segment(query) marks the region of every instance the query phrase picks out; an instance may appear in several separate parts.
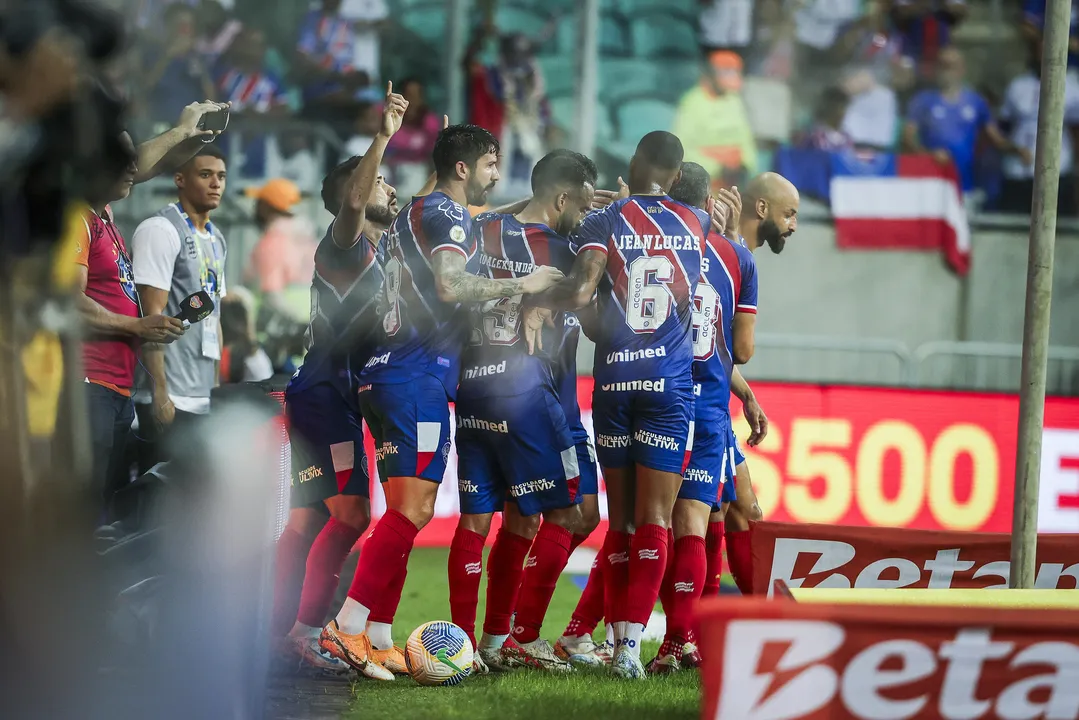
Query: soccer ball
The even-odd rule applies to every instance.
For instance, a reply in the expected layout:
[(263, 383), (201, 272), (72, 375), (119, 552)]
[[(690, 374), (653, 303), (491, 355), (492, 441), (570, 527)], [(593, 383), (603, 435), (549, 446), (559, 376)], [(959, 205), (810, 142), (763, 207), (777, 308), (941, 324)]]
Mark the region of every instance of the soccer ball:
[(405, 651), (406, 665), (411, 676), (418, 684), (428, 686), (449, 686), (459, 684), (472, 673), (474, 650), (468, 635), (459, 626), (447, 621), (434, 621), (423, 624), (414, 630), (407, 640)]

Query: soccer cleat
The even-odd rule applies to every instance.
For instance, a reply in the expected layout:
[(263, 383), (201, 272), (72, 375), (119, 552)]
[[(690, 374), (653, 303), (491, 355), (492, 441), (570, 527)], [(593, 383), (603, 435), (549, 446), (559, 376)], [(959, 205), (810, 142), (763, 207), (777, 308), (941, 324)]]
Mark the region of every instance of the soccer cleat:
[(645, 670), (639, 658), (631, 652), (624, 651), (617, 654), (612, 661), (611, 670), (612, 674), (616, 675), (625, 679), (630, 679), (635, 680), (644, 679), (646, 675)]
[(287, 639), (292, 643), (293, 651), (300, 659), (300, 668), (320, 671), (324, 673), (340, 675), (349, 673), (352, 669), (349, 664), (329, 653), (320, 646), (318, 637), (297, 637), (291, 636)]
[(503, 646), (501, 653), (504, 658), (511, 658), (515, 667), (523, 667), (554, 672), (572, 672), (573, 668), (570, 662), (558, 657), (548, 642), (542, 639), (523, 645), (509, 641)]
[(490, 670), (478, 652), (474, 656), (472, 674), (475, 675), (489, 674)]
[(487, 647), (478, 649), (475, 657), (487, 667), (488, 671), (501, 672), (511, 670), (514, 666), (507, 657), (505, 660), (502, 655), (502, 648), (498, 647)]
[(403, 675), (408, 674), (408, 670), (403, 649), (397, 646), (394, 646), (387, 650), (379, 650), (372, 647), (370, 657), (377, 663), (395, 675)]
[(645, 668), (647, 673), (651, 675), (661, 675), (672, 674), (680, 670), (680, 660), (673, 654), (658, 654)]
[(597, 647), (589, 636), (573, 637), (568, 638), (564, 636), (558, 639), (553, 649), (554, 654), (559, 658), (577, 666), (597, 667), (605, 664), (604, 660), (597, 654)]
[(684, 644), (682, 650), (681, 666), (684, 668), (700, 668), (702, 661), (700, 652), (696, 645), (691, 641)]
[(366, 632), (353, 635), (346, 634), (340, 631), (337, 621), (333, 620), (323, 628), (319, 640), (320, 647), (335, 657), (345, 662), (363, 675), (371, 679), (391, 681), (395, 679), (393, 673), (373, 659), (370, 641)]
[(615, 653), (615, 650), (613, 644), (605, 640), (596, 646), (595, 654), (608, 666), (612, 664)]

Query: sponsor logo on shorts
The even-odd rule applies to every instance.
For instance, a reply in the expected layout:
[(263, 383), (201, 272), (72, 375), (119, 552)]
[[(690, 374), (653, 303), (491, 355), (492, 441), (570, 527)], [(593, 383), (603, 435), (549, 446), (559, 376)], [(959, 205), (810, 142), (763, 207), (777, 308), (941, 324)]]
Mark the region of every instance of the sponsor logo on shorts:
[(312, 466), (303, 470), (298, 473), (298, 479), (301, 484), (322, 476), (323, 476), (323, 469), (318, 466)]
[(507, 368), (507, 362), (503, 361), (496, 364), (483, 365), (467, 368), (464, 373), (464, 379), (469, 380), (505, 373)]
[(604, 384), (600, 388), (606, 392), (625, 392), (632, 391), (661, 392), (665, 392), (665, 379), (657, 380), (637, 380)]
[(479, 489), (478, 486), (466, 480), (460, 479), (459, 478), (458, 485), (459, 492), (466, 493), (478, 493)]
[(482, 573), (482, 562), (475, 562), (473, 563), (466, 563), (464, 567), (466, 575), (478, 574), (477, 575)]
[(541, 478), (536, 480), (527, 481), (511, 486), (510, 493), (512, 497), (517, 498), (534, 493), (554, 490), (556, 487), (556, 481)]
[(643, 430), (638, 430), (633, 437), (635, 442), (666, 450), (676, 451), (680, 451), (680, 444), (676, 439)]
[(387, 441), (375, 449), (376, 459), (378, 461), (382, 461), (387, 457), (391, 455), (399, 455), (399, 448), (395, 445)]
[(674, 591), (677, 593), (690, 593), (694, 591), (694, 582), (675, 582), (674, 587)]
[(665, 345), (658, 348), (650, 348), (634, 351), (620, 351), (608, 354), (606, 360), (608, 364), (624, 363), (633, 362), (643, 359), (661, 358), (667, 355)]
[(457, 416), (457, 428), (463, 429), (481, 430), (506, 434), (509, 432), (508, 421), (494, 422), (475, 418), (471, 416), (467, 417)]
[(382, 355), (372, 356), (365, 365), (366, 368), (371, 368), (381, 364), (388, 364), (392, 352), (388, 352)]
[(686, 471), (683, 479), (687, 482), (695, 482), (708, 484), (712, 484), (714, 480), (713, 476), (706, 470), (698, 468), (691, 468)]
[(659, 551), (655, 549), (640, 549), (638, 555), (640, 560), (659, 560)]
[(630, 445), (630, 439), (629, 435), (619, 435), (617, 436), (600, 434), (596, 436), (596, 443), (599, 447), (612, 448), (628, 448)]

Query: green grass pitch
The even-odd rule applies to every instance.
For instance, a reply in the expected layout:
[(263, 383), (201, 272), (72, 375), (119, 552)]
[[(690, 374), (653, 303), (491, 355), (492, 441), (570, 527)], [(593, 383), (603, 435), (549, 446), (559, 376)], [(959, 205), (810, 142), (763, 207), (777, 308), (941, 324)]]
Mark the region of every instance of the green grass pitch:
[[(696, 671), (684, 671), (674, 676), (629, 683), (602, 672), (579, 671), (569, 676), (554, 676), (529, 670), (470, 678), (457, 687), (443, 688), (420, 687), (405, 676), (390, 684), (360, 679), (351, 684), (352, 701), (347, 719), (392, 718), (403, 720), (431, 720), (503, 718), (511, 717), (566, 720), (572, 717), (617, 717), (621, 720), (665, 718), (673, 720), (699, 717), (700, 682)], [(427, 621), (450, 618), (446, 564), (448, 549), (416, 548), (411, 555), (408, 578), (394, 625), (394, 641), (402, 646), (413, 629)], [(560, 580), (543, 628), (543, 636), (553, 643), (566, 626), (581, 592), (566, 574)], [(645, 643), (641, 658), (647, 663), (656, 653), (658, 643)], [(482, 626), (486, 577), (481, 587), (477, 626)], [(348, 567), (342, 575), (352, 577)]]

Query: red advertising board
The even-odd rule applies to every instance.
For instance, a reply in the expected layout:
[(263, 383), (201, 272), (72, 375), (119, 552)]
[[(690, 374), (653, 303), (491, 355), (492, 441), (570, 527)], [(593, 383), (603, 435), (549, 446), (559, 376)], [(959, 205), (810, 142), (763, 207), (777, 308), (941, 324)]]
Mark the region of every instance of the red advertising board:
[(809, 604), (759, 598), (722, 598), (702, 602), (698, 617), (704, 663), (701, 673), (703, 688), (702, 718), (720, 720), (968, 720), (972, 718), (1023, 719), (1079, 718), (1079, 689), (1073, 679), (1079, 651), (1079, 614), (1069, 610), (900, 606), (848, 605)]
[[(831, 588), (1007, 588), (1010, 575), (1010, 534), (837, 526), (800, 523), (777, 523), (766, 521), (752, 525), (753, 593), (771, 595), (777, 579), (790, 588), (826, 587)], [(1042, 589), (1079, 589), (1079, 534), (1043, 534), (1038, 537), (1035, 587)]]
[[(770, 421), (770, 434), (758, 448), (744, 448), (764, 516), (768, 520), (870, 527), (901, 527), (934, 530), (1010, 532), (1019, 398), (1013, 395), (755, 382), (753, 388)], [(1047, 398), (1042, 461), (1039, 530), (1043, 532), (1079, 532), (1079, 398)], [(449, 545), (457, 518), (456, 455), (451, 453), (446, 477), (439, 494), (435, 520), (419, 534), (418, 544)], [(585, 425), (591, 430), (592, 378), (581, 377), (578, 388)], [(736, 399), (731, 406), (737, 436), (744, 441), (749, 432)], [(376, 516), (384, 508), (381, 492), (371, 494)]]

